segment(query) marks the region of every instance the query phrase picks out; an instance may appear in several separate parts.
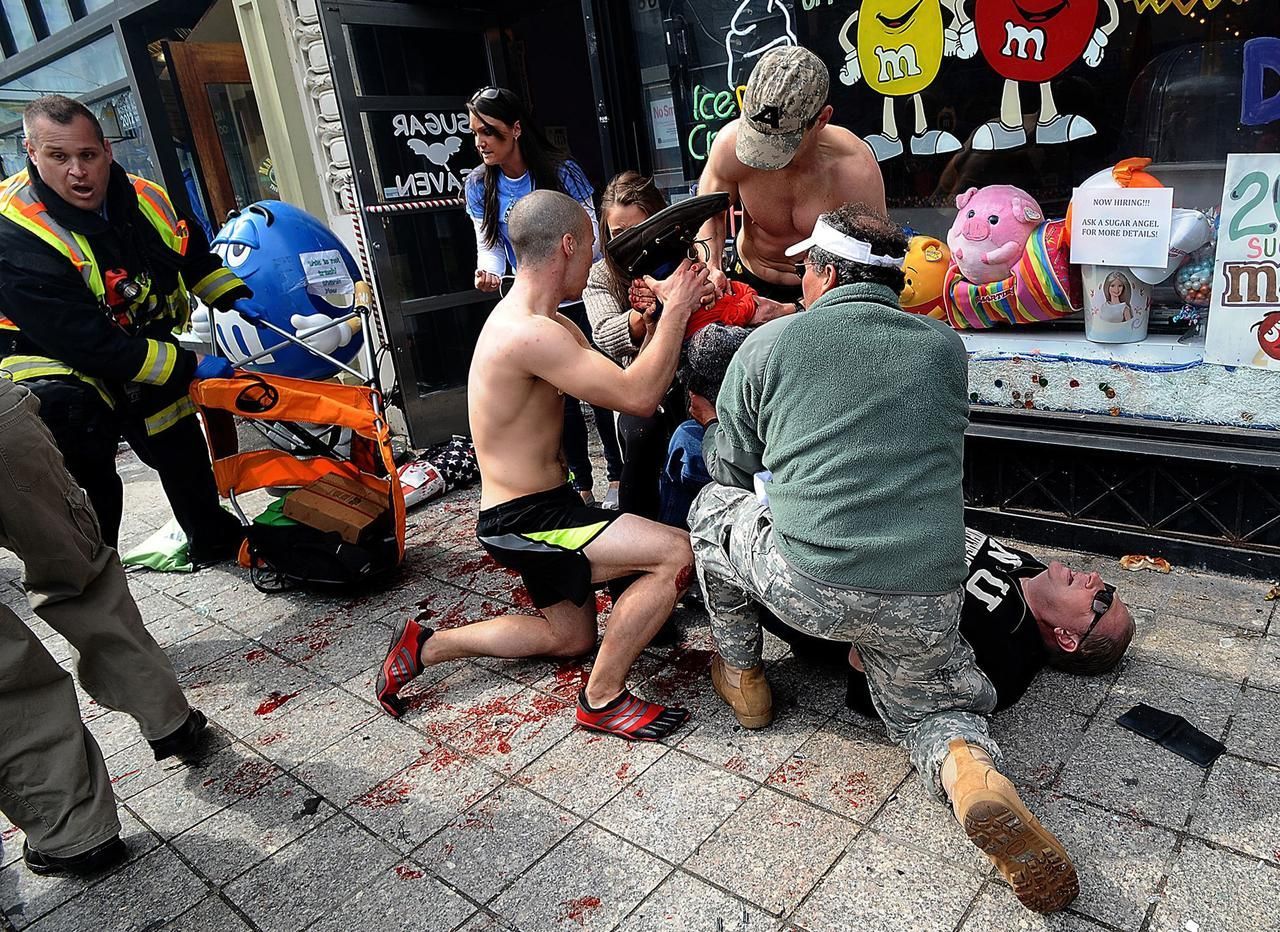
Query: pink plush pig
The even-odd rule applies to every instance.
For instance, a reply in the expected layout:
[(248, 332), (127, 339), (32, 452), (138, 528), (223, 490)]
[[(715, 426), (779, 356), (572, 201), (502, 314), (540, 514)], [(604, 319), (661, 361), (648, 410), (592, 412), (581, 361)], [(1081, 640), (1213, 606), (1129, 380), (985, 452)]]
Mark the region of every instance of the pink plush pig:
[(948, 234), (947, 241), (953, 261), (965, 279), (974, 284), (986, 284), (1001, 281), (1010, 276), (1012, 267), (1022, 255), (1029, 236), (1044, 220), (1043, 213), (1037, 201), (1022, 189), (1008, 185), (991, 185), (981, 188), (971, 188), (957, 197), (956, 203), (960, 211)]

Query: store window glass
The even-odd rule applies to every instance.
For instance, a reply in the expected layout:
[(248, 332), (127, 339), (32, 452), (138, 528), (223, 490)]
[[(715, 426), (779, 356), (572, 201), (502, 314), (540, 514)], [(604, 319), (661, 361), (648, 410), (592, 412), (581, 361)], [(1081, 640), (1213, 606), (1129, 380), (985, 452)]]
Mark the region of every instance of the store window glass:
[(67, 0), (41, 0), (41, 5), (50, 34), (55, 33), (73, 24), (73, 17)]
[(83, 0), (86, 11), (91, 12), (107, 8), (115, 1), (113, 0)]
[[(759, 54), (778, 45), (801, 44), (817, 54), (829, 65), (834, 122), (850, 129), (872, 145), (884, 174), (889, 205), (917, 227), (938, 234), (937, 225), (954, 213), (955, 196), (973, 186), (1001, 183), (1020, 186), (1036, 196), (1048, 213), (1062, 215), (1074, 186), (1098, 170), (1128, 156), (1147, 155), (1158, 163), (1223, 162), (1227, 152), (1275, 151), (1276, 130), (1240, 124), (1243, 45), (1249, 39), (1275, 32), (1275, 2), (1255, 0), (1209, 5), (1136, 4), (1130, 0), (1080, 0), (1040, 24), (1012, 25), (1012, 0), (873, 0), (837, 4), (812, 0), (639, 0), (631, 5), (646, 95), (656, 93), (665, 75), (672, 89), (683, 182), (696, 181), (715, 133), (739, 114), (738, 97)], [(649, 130), (658, 167), (668, 164), (670, 134), (652, 111)], [(963, 22), (949, 12), (954, 5), (963, 11)]]
[(412, 27), (395, 29), (374, 25), (347, 25), (347, 34), (353, 60), (357, 93), (366, 96), (390, 95), (468, 96), (476, 89), (488, 83), (489, 68), (484, 35), (480, 30), (461, 31), (445, 29)]
[(455, 208), (421, 213), (383, 215), (379, 221), (385, 225), (389, 268), (399, 287), (404, 300), (468, 291), (472, 288), (475, 263), (475, 237), (472, 222), (463, 210)]
[(25, 155), (22, 144), (22, 132), (20, 127), (0, 135), (0, 177), (7, 178), (21, 169), (25, 161)]
[(408, 335), (406, 342), (407, 351), (413, 354), (418, 380), (416, 388), (419, 395), (465, 386), (476, 341), (492, 307), (496, 304), (497, 298), (411, 316), (404, 320)]
[(130, 90), (124, 90), (101, 99), (86, 101), (86, 106), (97, 116), (107, 138), (111, 142), (114, 160), (131, 173), (150, 178), (160, 178), (160, 173), (152, 158), (151, 148), (146, 137), (146, 126), (136, 100)]
[(689, 194), (689, 182), (685, 175), (682, 156), (683, 142), (676, 115), (677, 105), (667, 54), (666, 34), (660, 0), (636, 0), (631, 7), (632, 26), (636, 37), (637, 62), (643, 87), (645, 110), (653, 159), (653, 174), (657, 184), (673, 202)]
[[(159, 173), (153, 159), (143, 119), (132, 92), (127, 89), (105, 97), (84, 101), (89, 110), (99, 119), (106, 137), (112, 145), (113, 159), (128, 171), (145, 177), (158, 178)], [(23, 168), (26, 160), (21, 123), (17, 122), (0, 134), (0, 177), (7, 177)]]
[(230, 176), (237, 206), (243, 208), (260, 199), (277, 197), (265, 135), (251, 84), (206, 84), (215, 125)]
[(34, 45), (37, 39), (28, 14), (21, 0), (0, 0), (0, 9), (3, 13), (15, 42), (16, 48), (20, 51)]
[(116, 36), (111, 32), (90, 43), (24, 74), (0, 84), (0, 126), (20, 118), (22, 110), (29, 101), (44, 94), (57, 93), (77, 98), (85, 97), (106, 86), (123, 80), (127, 75)]
[[(834, 123), (852, 130), (870, 146), (881, 167), (891, 214), (914, 231), (943, 238), (956, 216), (956, 196), (987, 185), (1012, 184), (1034, 195), (1047, 217), (1063, 217), (1075, 186), (1125, 158), (1148, 157), (1153, 175), (1175, 189), (1174, 206), (1207, 209), (1219, 206), (1227, 154), (1280, 151), (1280, 120), (1256, 124), (1242, 120), (1242, 88), (1254, 79), (1266, 100), (1280, 92), (1280, 76), (1272, 65), (1247, 75), (1245, 43), (1277, 33), (1275, 0), (1237, 0), (1212, 4), (1198, 0), (1076, 0), (1058, 4), (1037, 0), (1029, 6), (1044, 10), (1022, 23), (1014, 0), (863, 0), (833, 4), (824, 0), (635, 0), (631, 5), (655, 171), (670, 194), (695, 186), (716, 133), (739, 115), (741, 95), (758, 56), (777, 46), (801, 45), (815, 52), (828, 66)], [(1185, 331), (1175, 320), (1185, 303), (1168, 282), (1152, 290), (1152, 328)], [(656, 98), (668, 92), (674, 109), (674, 131)], [(1042, 326), (1081, 329), (1079, 318)]]

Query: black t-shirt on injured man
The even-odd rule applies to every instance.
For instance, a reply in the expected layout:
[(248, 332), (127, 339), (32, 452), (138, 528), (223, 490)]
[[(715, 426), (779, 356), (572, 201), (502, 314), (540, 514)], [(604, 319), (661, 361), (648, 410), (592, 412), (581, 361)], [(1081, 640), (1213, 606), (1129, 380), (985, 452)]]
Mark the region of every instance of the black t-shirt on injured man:
[[(1020, 698), (1047, 660), (1047, 652), (1022, 592), (1020, 581), (1041, 573), (1046, 567), (1028, 553), (1011, 548), (977, 531), (966, 529), (967, 576), (964, 584), (965, 596), (961, 613), (960, 632), (972, 646), (978, 665), (997, 689), (997, 710), (1010, 706)], [(824, 661), (848, 671), (847, 706), (870, 717), (876, 717), (865, 675), (847, 666), (848, 645), (810, 637), (781, 624), (764, 611), (761, 616), (767, 628), (791, 643), (799, 659)]]

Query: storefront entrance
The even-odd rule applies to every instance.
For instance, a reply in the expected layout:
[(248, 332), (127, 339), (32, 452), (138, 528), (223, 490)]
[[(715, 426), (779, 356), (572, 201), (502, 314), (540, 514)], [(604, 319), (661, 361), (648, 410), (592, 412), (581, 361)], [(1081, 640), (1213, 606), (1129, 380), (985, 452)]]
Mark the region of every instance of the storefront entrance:
[(406, 417), (415, 443), (422, 445), (466, 427), (465, 384), (472, 346), (495, 299), (472, 288), (475, 251), (473, 229), (463, 207), (463, 184), (467, 173), (478, 161), (467, 124), (466, 99), (478, 88), (503, 81), (505, 76), (494, 22), (467, 15), (396, 3), (326, 3), (321, 8), (344, 125), (363, 131), (348, 134), (355, 185), (369, 241)]
[(526, 5), (507, 15), (498, 3), (479, 11), (434, 4), (330, 2), (320, 8), (363, 221), (367, 232), (400, 390), (398, 399), (406, 415), (412, 440), (418, 447), (467, 429), (465, 385), (474, 343), (497, 296), (474, 290), (475, 235), (464, 207), (464, 178), (479, 161), (467, 123), (466, 101), (476, 90), (491, 85), (509, 86), (525, 97), (548, 135), (570, 148), (597, 189), (604, 183), (599, 134), (593, 122), (592, 82), (586, 59), (581, 5), (572, 1)]
[[(1050, 63), (1024, 47), (991, 42), (995, 1), (960, 5), (980, 35), (976, 54), (944, 55), (945, 24), (930, 19), (929, 59), (858, 57), (877, 50), (872, 18), (859, 18), (858, 3), (778, 0), (468, 0), (465, 11), (438, 0), (375, 3), (333, 0), (320, 9), (363, 220), (369, 233), (400, 389), (398, 398), (417, 446), (466, 428), (464, 386), (474, 341), (495, 299), (471, 289), (476, 243), (461, 197), (464, 174), (477, 161), (463, 117), (466, 97), (487, 83), (503, 84), (525, 97), (539, 123), (569, 148), (598, 191), (614, 171), (633, 168), (653, 175), (673, 202), (694, 192), (712, 137), (737, 115), (744, 83), (759, 55), (778, 45), (803, 45), (829, 66), (835, 121), (867, 140), (881, 165), (891, 216), (917, 233), (942, 237), (957, 217), (957, 197), (972, 188), (1009, 183), (1028, 191), (1050, 219), (1063, 216), (1075, 186), (1133, 156), (1147, 157), (1154, 177), (1175, 190), (1174, 206), (1217, 215), (1229, 154), (1274, 154), (1278, 122), (1260, 102), (1275, 96), (1273, 1), (1216, 2), (1193, 17), (1167, 2), (1087, 2), (1062, 27), (1090, 48)], [(1085, 311), (1041, 324), (966, 330), (972, 407), (965, 486), (972, 525), (1118, 552), (1162, 552), (1175, 561), (1253, 572), (1280, 567), (1280, 500), (1272, 491), (1280, 462), (1271, 363), (1236, 366), (1208, 359), (1204, 332), (1209, 313), (1168, 280), (1152, 290), (1144, 340), (1113, 345), (1085, 333)]]

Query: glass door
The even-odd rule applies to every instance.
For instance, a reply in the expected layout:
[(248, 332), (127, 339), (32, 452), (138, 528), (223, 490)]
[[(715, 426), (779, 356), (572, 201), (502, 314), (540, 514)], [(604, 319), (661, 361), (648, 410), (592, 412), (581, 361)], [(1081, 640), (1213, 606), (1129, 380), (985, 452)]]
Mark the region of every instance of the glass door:
[(201, 172), (208, 192), (215, 228), (221, 225), (231, 211), (241, 209), (260, 199), (277, 197), (271, 172), (271, 161), (243, 50), (238, 43), (165, 43), (165, 54), (174, 74), (181, 99), (190, 125)]
[(419, 447), (467, 430), (465, 389), (474, 343), (497, 297), (474, 290), (475, 244), (472, 224), (465, 211), (464, 180), (478, 159), (467, 123), (466, 101), (477, 88), (505, 82), (497, 23), (477, 14), (430, 9), (399, 3), (331, 2), (321, 5), (322, 24), (331, 56), (335, 88), (348, 140), (360, 209), (364, 216), (412, 442)]

